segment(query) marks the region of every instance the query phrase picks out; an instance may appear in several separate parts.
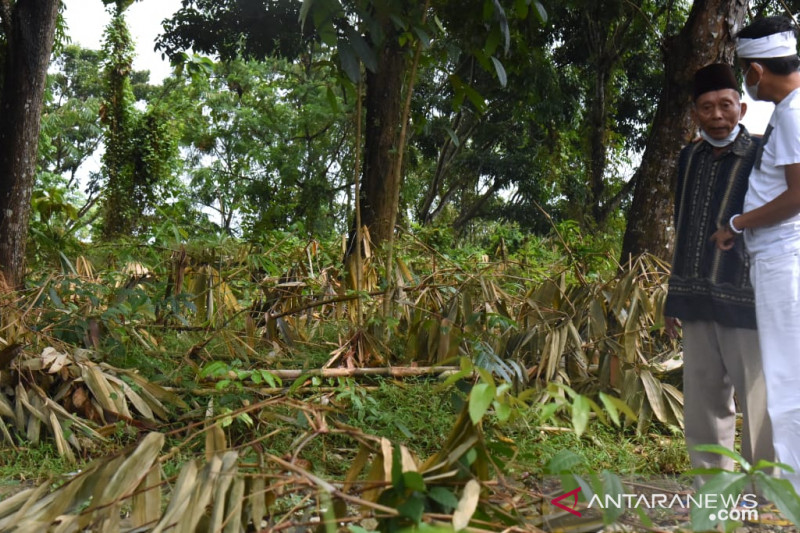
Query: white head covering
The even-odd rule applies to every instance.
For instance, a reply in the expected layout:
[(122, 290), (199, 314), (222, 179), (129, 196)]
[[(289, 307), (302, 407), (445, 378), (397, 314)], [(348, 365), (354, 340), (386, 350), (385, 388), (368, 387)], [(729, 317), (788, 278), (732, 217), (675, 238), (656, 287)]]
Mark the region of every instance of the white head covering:
[(737, 38), (737, 57), (754, 59), (765, 58), (771, 58), (797, 55), (797, 39), (792, 31), (781, 32), (758, 38)]

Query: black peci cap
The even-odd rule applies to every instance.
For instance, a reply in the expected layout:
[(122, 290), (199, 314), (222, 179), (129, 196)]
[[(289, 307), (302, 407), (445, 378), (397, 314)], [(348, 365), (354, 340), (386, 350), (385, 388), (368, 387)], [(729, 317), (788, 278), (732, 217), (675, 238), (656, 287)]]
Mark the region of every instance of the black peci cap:
[(730, 65), (722, 63), (715, 63), (706, 66), (698, 70), (695, 74), (694, 80), (693, 99), (695, 100), (701, 95), (707, 92), (725, 89), (732, 89), (739, 92), (739, 84)]

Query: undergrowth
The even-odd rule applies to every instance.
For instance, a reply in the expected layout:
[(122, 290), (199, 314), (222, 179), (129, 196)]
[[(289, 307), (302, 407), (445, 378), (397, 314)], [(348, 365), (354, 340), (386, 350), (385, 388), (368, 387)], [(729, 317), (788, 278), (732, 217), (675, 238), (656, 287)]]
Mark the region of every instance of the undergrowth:
[[(240, 517), (249, 521), (266, 509), (294, 511), (320, 501), (311, 489), (335, 483), (366, 507), (377, 504), (393, 527), (451, 513), (456, 523), (475, 518), (476, 524), (523, 523), (541, 496), (531, 492), (501, 508), (477, 499), (476, 487), (499, 475), (518, 480), (545, 475), (545, 466), (565, 448), (580, 456), (588, 469), (645, 474), (681, 472), (686, 466), (685, 452), (676, 429), (682, 422), (682, 399), (670, 365), (678, 346), (660, 332), (665, 265), (644, 257), (622, 269), (571, 227), (551, 241), (525, 240), (486, 254), (475, 248), (436, 249), (411, 234), (400, 240), (390, 274), (379, 252), (366, 257), (358, 279), (334, 262), (336, 254), (315, 240), (292, 248), (244, 246), (231, 240), (152, 247), (114, 255), (103, 249), (88, 250), (61, 274), (35, 270), (24, 293), (6, 295), (0, 342), (18, 354), (2, 375), (6, 406), (0, 412), (9, 424), (4, 434), (20, 450), (18, 465), (3, 464), (6, 479), (40, 478), (45, 470), (56, 475), (86, 464), (84, 472), (68, 483), (103, 483), (115, 471), (129, 472), (130, 491), (157, 483), (167, 485), (166, 499), (190, 490), (220, 499), (227, 489), (212, 482), (215, 472), (227, 472), (254, 507)], [(160, 505), (131, 503), (140, 515), (169, 525), (168, 501)], [(136, 452), (156, 465), (146, 469), (123, 458)], [(97, 520), (114, 520), (114, 503), (97, 510)], [(23, 453), (35, 449), (49, 460), (26, 460)], [(459, 501), (469, 501), (469, 516), (456, 516)], [(493, 498), (511, 497), (514, 492), (497, 485)], [(303, 491), (302, 503), (285, 499), (294, 489)], [(82, 514), (69, 518), (82, 524), (88, 518)]]

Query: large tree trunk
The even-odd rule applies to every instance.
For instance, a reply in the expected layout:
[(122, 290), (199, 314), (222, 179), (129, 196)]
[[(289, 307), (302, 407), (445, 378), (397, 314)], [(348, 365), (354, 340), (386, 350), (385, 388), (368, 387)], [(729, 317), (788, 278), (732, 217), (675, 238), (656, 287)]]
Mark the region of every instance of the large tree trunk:
[(400, 183), (400, 173), (395, 171), (394, 167), (400, 147), (398, 143), (401, 126), (403, 77), (405, 69), (405, 57), (395, 38), (387, 37), (386, 44), (380, 52), (377, 72), (367, 72), (365, 101), (366, 113), (364, 170), (362, 182), (361, 201), (362, 223), (368, 227), (373, 244), (378, 245), (387, 240), (393, 231), (393, 225), (399, 205)]
[(670, 260), (673, 217), (673, 195), (678, 154), (682, 146), (687, 143), (693, 131), (690, 115), (690, 96), (694, 73), (701, 67), (714, 62), (732, 63), (734, 52), (732, 35), (741, 27), (747, 10), (747, 0), (695, 0), (686, 23), (680, 33), (669, 38), (664, 46), (665, 83), (640, 167), (634, 176), (635, 184), (633, 200), (629, 213), (622, 248), (622, 261), (645, 252)]
[(59, 0), (18, 0), (12, 3), (7, 0), (0, 0), (0, 14), (7, 43), (0, 96), (0, 270), (10, 288), (20, 287), (24, 280), (26, 243), (30, 213), (30, 205), (37, 161), (40, 124), (47, 70), (54, 40)]

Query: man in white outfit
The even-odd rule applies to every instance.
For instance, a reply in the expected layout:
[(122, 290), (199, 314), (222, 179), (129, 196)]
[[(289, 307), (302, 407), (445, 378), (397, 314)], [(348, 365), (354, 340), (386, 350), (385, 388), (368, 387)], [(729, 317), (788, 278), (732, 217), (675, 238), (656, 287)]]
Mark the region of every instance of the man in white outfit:
[(774, 102), (776, 106), (771, 117), (752, 171), (742, 213), (733, 215), (711, 238), (721, 249), (730, 249), (739, 235), (744, 233), (745, 245), (751, 259), (751, 277), (755, 292), (756, 314), (767, 392), (767, 405), (773, 431), (773, 442), (777, 460), (792, 467), (796, 472), (782, 474), (800, 492), (800, 78), (796, 31), (791, 21), (784, 17), (770, 17), (755, 21), (737, 34), (737, 55), (745, 77), (746, 90), (754, 99)]

